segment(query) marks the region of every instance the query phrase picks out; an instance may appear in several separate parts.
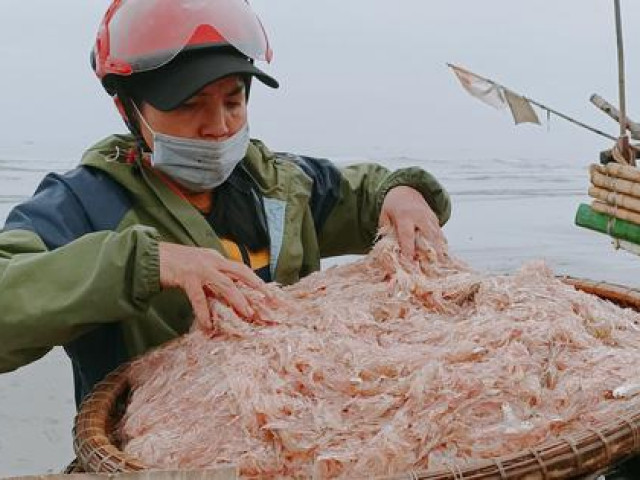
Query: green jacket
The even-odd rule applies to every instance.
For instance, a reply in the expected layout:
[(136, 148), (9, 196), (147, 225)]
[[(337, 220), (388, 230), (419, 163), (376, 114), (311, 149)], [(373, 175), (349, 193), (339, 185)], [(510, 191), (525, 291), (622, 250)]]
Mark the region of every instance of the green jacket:
[[(188, 331), (192, 321), (192, 311), (186, 296), (179, 290), (160, 290), (158, 242), (163, 241), (216, 249), (226, 255), (220, 240), (205, 217), (137, 159), (132, 136), (110, 136), (86, 152), (79, 167), (63, 175), (49, 174), (31, 199), (13, 209), (0, 236), (0, 372), (10, 371), (38, 359), (55, 346), (64, 346), (73, 361), (77, 400), (83, 397), (105, 374), (123, 362)], [(408, 184), (421, 192), (444, 225), (450, 214), (450, 201), (446, 192), (431, 175), (415, 167), (392, 172), (378, 165), (364, 164), (339, 169), (326, 160), (270, 152), (262, 143), (253, 139), (242, 165), (256, 186), (268, 225), (271, 278), (287, 285), (320, 268), (321, 257), (367, 252), (374, 242), (383, 197), (392, 187)]]

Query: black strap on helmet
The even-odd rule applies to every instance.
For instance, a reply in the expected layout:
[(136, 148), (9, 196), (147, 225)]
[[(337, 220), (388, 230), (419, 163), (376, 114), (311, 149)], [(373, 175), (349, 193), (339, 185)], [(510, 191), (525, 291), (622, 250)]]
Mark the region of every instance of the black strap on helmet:
[[(150, 149), (143, 137), (141, 131), (137, 113), (134, 107), (134, 101), (127, 92), (123, 80), (116, 76), (108, 75), (101, 82), (108, 94), (113, 97), (115, 101), (121, 104), (124, 114), (124, 120), (127, 127), (135, 139), (139, 149), (143, 152), (149, 152)], [(92, 49), (90, 53), (90, 63), (93, 70), (97, 71), (95, 51)]]
[(120, 103), (124, 112), (124, 118), (126, 126), (134, 137), (141, 152), (150, 152), (151, 150), (147, 144), (142, 134), (139, 121), (138, 114), (139, 109), (134, 108), (134, 100), (127, 94), (126, 89), (121, 84), (115, 87), (116, 94), (114, 95)]

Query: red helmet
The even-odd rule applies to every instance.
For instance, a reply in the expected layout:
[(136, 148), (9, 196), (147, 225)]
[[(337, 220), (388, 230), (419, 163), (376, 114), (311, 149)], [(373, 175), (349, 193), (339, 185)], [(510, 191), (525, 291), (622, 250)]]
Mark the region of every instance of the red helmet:
[(115, 93), (110, 81), (116, 77), (127, 77), (134, 74), (154, 70), (169, 63), (183, 50), (222, 46), (232, 46), (251, 60), (271, 60), (272, 54), (266, 33), (259, 19), (245, 0), (113, 0), (100, 25), (92, 56), (92, 64), (96, 74), (108, 91)]

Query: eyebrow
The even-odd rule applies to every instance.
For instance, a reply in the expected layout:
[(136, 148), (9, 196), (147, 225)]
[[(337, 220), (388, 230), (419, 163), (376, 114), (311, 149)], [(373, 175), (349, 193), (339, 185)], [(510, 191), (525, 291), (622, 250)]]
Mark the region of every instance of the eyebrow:
[[(229, 92), (225, 93), (225, 97), (228, 97), (235, 96), (245, 91), (245, 86), (244, 82), (240, 80), (237, 86), (236, 86), (231, 90)], [(193, 97), (200, 97), (207, 96), (207, 94), (202, 91), (200, 91)]]
[(228, 96), (234, 96), (239, 94), (243, 92), (245, 88), (244, 82), (240, 81), (240, 83), (232, 90), (225, 95)]

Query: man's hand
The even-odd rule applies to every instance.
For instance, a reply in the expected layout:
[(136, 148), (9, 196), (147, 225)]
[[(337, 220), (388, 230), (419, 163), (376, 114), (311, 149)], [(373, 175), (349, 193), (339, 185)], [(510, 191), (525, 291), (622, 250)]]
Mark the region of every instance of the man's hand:
[(446, 240), (441, 230), (437, 217), (419, 192), (411, 187), (399, 186), (389, 190), (384, 200), (379, 221), (379, 227), (392, 226), (395, 232), (402, 253), (406, 258), (414, 259), (416, 254), (416, 238), (417, 232), (421, 232), (436, 251), (438, 258), (442, 258), (446, 250)]
[(166, 288), (177, 287), (182, 289), (190, 300), (198, 327), (206, 331), (210, 331), (214, 328), (206, 292), (211, 292), (219, 299), (224, 301), (243, 317), (250, 318), (255, 314), (247, 298), (236, 285), (237, 281), (263, 293), (269, 298), (271, 295), (268, 291), (265, 283), (248, 267), (241, 263), (229, 260), (216, 251), (211, 249), (161, 242), (159, 246), (160, 268), (160, 279), (161, 287)]

